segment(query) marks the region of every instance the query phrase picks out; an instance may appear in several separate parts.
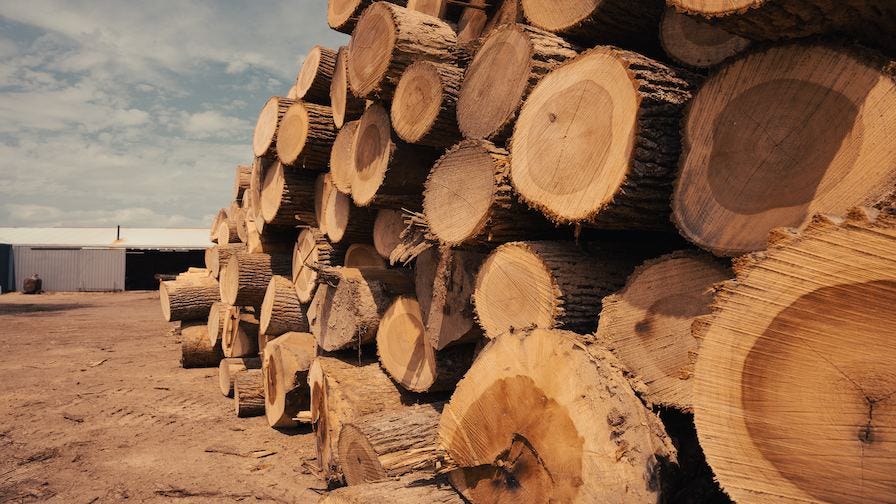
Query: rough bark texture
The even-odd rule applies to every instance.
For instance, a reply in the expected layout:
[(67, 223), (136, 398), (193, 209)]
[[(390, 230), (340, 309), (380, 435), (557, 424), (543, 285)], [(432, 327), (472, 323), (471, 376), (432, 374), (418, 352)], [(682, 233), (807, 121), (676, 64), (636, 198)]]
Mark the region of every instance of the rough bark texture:
[(236, 306), (258, 306), (262, 304), (267, 287), (271, 279), (275, 275), (291, 276), (291, 256), (287, 254), (268, 254), (260, 253), (256, 254), (238, 253), (229, 263), (223, 274), (221, 292), (221, 298), (225, 303)]
[(219, 361), (223, 358), (221, 343), (211, 344), (208, 334), (206, 324), (200, 321), (190, 321), (188, 322), (182, 322), (180, 329), (181, 347), (181, 364), (183, 368), (207, 368), (217, 366)]
[(229, 357), (255, 357), (259, 355), (259, 326), (258, 321), (254, 313), (236, 311), (226, 322), (225, 327), (225, 331), (222, 338), (222, 345), (224, 356)]
[[(426, 329), (426, 337), (437, 351), (456, 344), (474, 342), (481, 338), (482, 333), (475, 319), (472, 296), (474, 291), (477, 275), (487, 255), (475, 251), (455, 250), (446, 247), (434, 248), (418, 256), (415, 271), (415, 284)], [(457, 367), (451, 366), (445, 370)], [(457, 360), (456, 356), (450, 360)]]
[(366, 101), (353, 95), (349, 87), (347, 72), (347, 55), (348, 47), (344, 46), (339, 48), (336, 64), (336, 69), (331, 83), (330, 94), (330, 100), (332, 109), (334, 125), (338, 128), (343, 128), (344, 125), (351, 121), (357, 120), (362, 115), (366, 105)]
[(592, 13), (574, 24), (566, 27), (555, 29), (538, 17), (533, 17), (533, 7), (539, 4), (542, 11), (553, 8), (544, 5), (553, 5), (552, 0), (523, 0), (521, 3), (524, 14), (530, 23), (537, 27), (560, 34), (566, 38), (577, 41), (586, 46), (590, 47), (600, 44), (613, 44), (625, 47), (630, 47), (649, 52), (658, 52), (658, 42), (657, 38), (658, 28), (664, 5), (663, 0), (643, 0), (635, 2), (630, 0), (602, 0), (595, 3)]
[(233, 198), (236, 201), (242, 203), (244, 193), (249, 187), (252, 169), (251, 165), (239, 165), (236, 169), (236, 173), (234, 181)]
[(277, 275), (272, 277), (262, 303), (260, 321), (260, 333), (271, 337), (275, 337), (290, 332), (309, 332), (307, 320), (296, 293), (294, 285), (290, 279)]
[(310, 303), (317, 287), (318, 271), (323, 268), (334, 267), (343, 265), (347, 245), (335, 245), (319, 229), (312, 227), (303, 231), (296, 243), (293, 255), (292, 264), (293, 280), (300, 303)]
[(385, 411), (363, 416), (343, 425), (338, 442), (338, 452), (346, 482), (350, 486), (403, 476), (409, 473), (422, 473), (434, 476), (445, 454), (438, 448), (438, 425), (444, 403), (432, 403)]
[(218, 283), (214, 278), (198, 276), (196, 278), (162, 282), (160, 288), (160, 298), (164, 319), (169, 322), (184, 320), (207, 319), (211, 305), (219, 300), (219, 288)]
[[(276, 157), (276, 150), (277, 130), (284, 115), (290, 106), (297, 101), (283, 97), (272, 97), (271, 100), (276, 100), (277, 114), (275, 123), (273, 117), (267, 118), (260, 117), (256, 127), (256, 133), (253, 142), (253, 150), (256, 157)], [(270, 135), (259, 135), (259, 127), (273, 128), (273, 133)], [(270, 121), (272, 124), (262, 124)], [(266, 118), (266, 121), (261, 120)]]
[(237, 373), (249, 369), (261, 369), (261, 359), (254, 357), (240, 357), (238, 358), (224, 358), (220, 360), (219, 367), (219, 388), (222, 394), (227, 397), (232, 397), (234, 389), (234, 378)]
[(264, 414), (264, 393), (262, 371), (259, 369), (247, 369), (236, 373), (234, 380), (234, 401), (235, 411), (238, 417), (243, 418), (247, 417), (260, 416)]
[[(300, 102), (293, 107), (302, 107), (306, 113), (294, 112), (287, 115), (285, 120), (281, 125), (282, 130), (287, 124), (290, 128), (299, 127), (291, 123), (299, 120), (303, 117), (307, 117), (307, 121), (303, 121), (306, 135), (304, 141), (304, 145), (299, 149), (293, 144), (296, 140), (285, 135), (278, 136), (277, 150), (280, 159), (285, 165), (297, 169), (304, 169), (318, 171), (325, 171), (329, 165), (330, 154), (337, 132), (333, 120), (332, 110), (330, 106), (304, 102)], [(298, 114), (297, 119), (291, 114)]]
[(368, 504), (372, 502), (387, 502), (391, 504), (463, 504), (461, 497), (445, 482), (420, 481), (412, 478), (401, 480), (390, 480), (347, 487), (332, 491), (319, 500), (319, 504)]
[[(376, 0), (354, 0), (355, 5), (350, 14), (341, 22), (336, 22), (336, 17), (333, 12), (333, 8), (334, 0), (328, 1), (328, 24), (332, 29), (346, 34), (351, 35), (355, 27), (360, 16), (366, 8), (370, 6)], [(402, 6), (407, 6), (407, 0), (383, 0)]]
[[(451, 64), (420, 61), (414, 63), (407, 68), (402, 79), (408, 79), (418, 67), (429, 69), (438, 76), (439, 88), (431, 90), (434, 97), (438, 97), (440, 105), (437, 115), (429, 124), (410, 124), (414, 121), (396, 121), (396, 115), (402, 113), (409, 105), (400, 102), (396, 99), (392, 104), (392, 121), (398, 136), (407, 142), (439, 148), (446, 148), (462, 138), (457, 123), (457, 102), (464, 75), (464, 70)], [(398, 126), (407, 122), (415, 129), (420, 128), (422, 134), (411, 130)], [(402, 95), (400, 91), (396, 93), (397, 98)], [(402, 87), (400, 80), (398, 87)]]
[[(273, 184), (265, 183), (265, 188), (262, 194), (265, 221), (267, 225), (294, 227), (300, 224), (315, 226), (318, 224), (314, 206), (314, 200), (315, 184), (318, 174), (314, 172), (283, 167), (282, 171), (284, 183), (278, 195)], [(276, 201), (279, 195), (279, 207)], [(276, 211), (271, 210), (275, 205)], [(269, 176), (273, 177), (273, 171)]]
[[(297, 82), (296, 91), (297, 98), (304, 101), (319, 104), (330, 104), (330, 87), (336, 64), (337, 55), (337, 51), (321, 46), (315, 46), (315, 49), (319, 51), (319, 59), (312, 79), (306, 85), (301, 86), (301, 81)], [(307, 71), (303, 66), (300, 76)]]
[(214, 278), (218, 278), (232, 256), (237, 253), (246, 252), (247, 248), (246, 243), (235, 243), (237, 244), (217, 245), (208, 249), (207, 253), (205, 257), (206, 267)]

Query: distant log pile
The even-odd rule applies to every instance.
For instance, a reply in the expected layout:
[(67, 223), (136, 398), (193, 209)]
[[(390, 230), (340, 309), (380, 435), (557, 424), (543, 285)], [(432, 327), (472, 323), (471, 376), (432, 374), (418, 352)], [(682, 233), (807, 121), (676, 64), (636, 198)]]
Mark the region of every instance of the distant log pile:
[(320, 502), (522, 502), (896, 502), (893, 454), (896, 342), (896, 144), (892, 140), (896, 108), (896, 6), (881, 0), (618, 0), (328, 0), (327, 24), (352, 37), (343, 47), (312, 47), (291, 87), (262, 106), (252, 140), (255, 159), (237, 168), (231, 201), (213, 220), (205, 269), (193, 269), (159, 286), (163, 317), (180, 326), (182, 367), (218, 367), (218, 387), (239, 416), (265, 416), (271, 428), (313, 430), (317, 461), (311, 468), (333, 489)]

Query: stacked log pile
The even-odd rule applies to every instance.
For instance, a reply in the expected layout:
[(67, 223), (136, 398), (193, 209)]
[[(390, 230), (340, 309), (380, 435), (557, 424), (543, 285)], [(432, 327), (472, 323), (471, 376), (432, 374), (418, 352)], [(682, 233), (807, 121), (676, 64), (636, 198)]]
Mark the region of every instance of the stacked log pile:
[(639, 0), (328, 0), (328, 24), (352, 37), (343, 48), (313, 47), (289, 90), (265, 103), (253, 134), (253, 163), (238, 167), (231, 204), (216, 215), (206, 269), (187, 272), (159, 289), (165, 319), (181, 322), (184, 367), (219, 366), (219, 388), (240, 416), (265, 415), (271, 428), (309, 428), (314, 432), (318, 475), (333, 489), (321, 502), (896, 502), (896, 314), (896, 144), (891, 139), (896, 123), (896, 9), (883, 0)]

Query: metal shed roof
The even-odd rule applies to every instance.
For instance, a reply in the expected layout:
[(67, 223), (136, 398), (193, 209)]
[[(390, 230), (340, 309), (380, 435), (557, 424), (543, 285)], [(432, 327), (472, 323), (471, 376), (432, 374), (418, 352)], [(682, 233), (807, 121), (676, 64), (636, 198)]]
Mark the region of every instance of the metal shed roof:
[(211, 246), (208, 229), (184, 228), (120, 228), (120, 239), (116, 239), (117, 235), (117, 228), (44, 228), (0, 227), (0, 243), (15, 245), (83, 247), (141, 249), (203, 249)]

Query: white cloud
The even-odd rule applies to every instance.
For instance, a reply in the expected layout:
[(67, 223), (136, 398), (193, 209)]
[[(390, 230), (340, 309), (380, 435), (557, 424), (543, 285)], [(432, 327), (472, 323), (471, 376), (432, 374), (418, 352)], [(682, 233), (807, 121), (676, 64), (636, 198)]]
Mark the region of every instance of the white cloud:
[(251, 126), (248, 121), (235, 117), (226, 115), (214, 110), (190, 114), (186, 114), (181, 128), (187, 133), (196, 138), (205, 138), (214, 137), (220, 135), (233, 135), (237, 133), (245, 133), (250, 130)]

